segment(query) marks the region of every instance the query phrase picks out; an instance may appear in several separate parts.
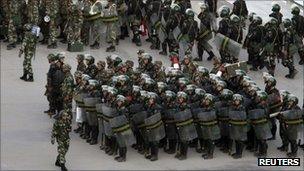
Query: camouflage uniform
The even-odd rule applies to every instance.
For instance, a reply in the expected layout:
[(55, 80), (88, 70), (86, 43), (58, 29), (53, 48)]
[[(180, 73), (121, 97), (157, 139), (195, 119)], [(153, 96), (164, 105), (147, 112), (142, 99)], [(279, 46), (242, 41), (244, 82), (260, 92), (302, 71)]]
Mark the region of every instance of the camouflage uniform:
[(54, 144), (56, 138), (56, 140), (58, 144), (57, 150), (58, 152), (58, 154), (55, 165), (57, 166), (61, 166), (62, 170), (64, 170), (66, 161), (65, 156), (69, 148), (70, 140), (69, 134), (71, 130), (71, 114), (68, 113), (68, 111), (63, 110), (59, 119), (55, 121), (54, 125), (53, 123), (52, 136), (52, 144)]
[(68, 16), (67, 25), (66, 33), (67, 37), (67, 40), (69, 44), (72, 44), (76, 42), (81, 42), (81, 30), (83, 23), (83, 18), (82, 13), (75, 4), (71, 8), (70, 15)]
[(39, 0), (29, 0), (27, 5), (28, 19), (28, 23), (30, 23), (34, 25), (38, 25), (39, 21)]
[(8, 0), (2, 0), (0, 3), (1, 8), (0, 9), (0, 31), (1, 29), (0, 34), (0, 39), (4, 39), (7, 40), (8, 23), (9, 19), (8, 17), (9, 11), (9, 4)]
[[(31, 29), (26, 31), (20, 51), (20, 54), (18, 55), (21, 55), (21, 53), (24, 53), (23, 69), (24, 73), (23, 78), (24, 76), (24, 80), (33, 81), (33, 73), (31, 61), (32, 58), (35, 54), (36, 48), (37, 36), (32, 33), (31, 30), (32, 28), (30, 24), (29, 26), (30, 28)], [(29, 77), (29, 79), (26, 78), (26, 75), (30, 76)]]
[(189, 79), (193, 79), (192, 78), (196, 70), (196, 67), (192, 61), (186, 62), (186, 60), (192, 60), (188, 58), (185, 58), (182, 63), (183, 73), (187, 76), (188, 76)]
[(78, 62), (76, 70), (79, 71), (84, 72), (86, 68), (86, 66), (84, 62), (84, 55), (80, 54), (78, 54), (76, 58), (77, 58), (77, 62)]
[(152, 78), (157, 82), (166, 82), (166, 75), (165, 70), (162, 65), (162, 62), (160, 61), (155, 61), (154, 65), (155, 71), (153, 74)]
[(107, 71), (105, 69), (105, 65), (106, 65), (105, 61), (98, 61), (97, 64), (97, 71), (96, 80), (100, 81), (102, 83), (100, 84), (106, 85), (109, 79), (107, 73)]
[(117, 26), (118, 16), (117, 12), (116, 5), (113, 1), (114, 0), (110, 0), (108, 5), (105, 10), (104, 15), (103, 21), (106, 25), (106, 31), (107, 39), (110, 40), (110, 45), (106, 50), (107, 52), (111, 52), (115, 51), (115, 46), (117, 39)]
[(57, 19), (59, 12), (59, 1), (57, 0), (46, 0), (46, 16), (47, 14), (50, 18), (49, 27), (49, 43), (48, 48), (56, 48), (57, 46), (57, 34), (58, 36), (57, 30), (57, 26), (58, 24)]
[(68, 17), (72, 16), (71, 15), (70, 13), (69, 15), (70, 9), (71, 11), (72, 0), (65, 0), (63, 1), (59, 1), (59, 9), (60, 19), (60, 23), (57, 24), (60, 24), (61, 32), (62, 37), (63, 35), (64, 41), (67, 37), (67, 34), (64, 33), (64, 28), (65, 30), (68, 21)]
[(8, 39), (10, 44), (8, 46), (8, 50), (15, 48), (17, 42), (22, 30), (22, 25), (24, 20), (24, 16), (22, 12), (23, 11), (25, 11), (26, 4), (24, 0), (20, 1), (15, 0), (11, 0), (10, 2), (9, 0), (9, 13), (8, 34)]
[(61, 86), (62, 95), (63, 101), (63, 106), (64, 110), (70, 113), (71, 113), (72, 105), (73, 94), (75, 85), (74, 84), (74, 79), (71, 73), (70, 74), (70, 69), (71, 69), (69, 65), (65, 64), (63, 66), (63, 70), (65, 74), (65, 77)]
[[(290, 25), (288, 26), (286, 25), (287, 28), (286, 29), (284, 32), (283, 47), (283, 51), (285, 52), (285, 56), (282, 62), (283, 66), (287, 67), (289, 70), (289, 74), (284, 77), (288, 78), (294, 78), (295, 75), (297, 71), (295, 68), (294, 63), (293, 56), (296, 52), (298, 47), (301, 46), (301, 39), (297, 34), (295, 30), (291, 25), (291, 21), (288, 19), (287, 19)], [(285, 20), (284, 21), (285, 23)]]

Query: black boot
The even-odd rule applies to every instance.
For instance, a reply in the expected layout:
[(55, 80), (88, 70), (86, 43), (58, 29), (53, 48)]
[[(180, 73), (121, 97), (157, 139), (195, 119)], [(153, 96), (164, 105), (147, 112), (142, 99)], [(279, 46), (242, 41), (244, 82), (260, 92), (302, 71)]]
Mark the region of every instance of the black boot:
[(16, 43), (11, 43), (7, 45), (7, 50), (11, 50), (15, 48), (16, 48)]
[(86, 138), (87, 142), (90, 140), (91, 136), (90, 137), (91, 133), (91, 129), (92, 129), (90, 125), (88, 123), (86, 126), (84, 138), (85, 140)]
[(109, 46), (106, 50), (106, 52), (114, 52), (115, 51), (115, 47), (116, 46), (113, 45)]
[(58, 159), (57, 159), (55, 163), (55, 167), (56, 166), (60, 167), (61, 165)]
[(151, 156), (150, 161), (154, 161), (158, 160), (158, 149), (159, 151), (158, 146), (157, 144), (153, 144), (151, 147)]
[(297, 157), (298, 146), (296, 140), (293, 140), (290, 142), (291, 146), (291, 152), (286, 154), (288, 155), (287, 156), (291, 158), (293, 158)]
[[(25, 81), (26, 79), (27, 81), (27, 73), (24, 69), (23, 74), (23, 75), (24, 76), (20, 77), (20, 79)], [(48, 113), (48, 112), (47, 111), (47, 113)]]
[(66, 164), (61, 164), (60, 168), (61, 166), (61, 171), (67, 171), (67, 169), (65, 165)]
[(117, 147), (117, 142), (115, 137), (111, 137), (110, 152), (109, 151), (108, 155), (116, 155), (117, 153), (118, 145)]
[(181, 145), (181, 155), (177, 158), (180, 160), (186, 160), (187, 158), (188, 144), (188, 142), (182, 142)]
[(207, 144), (208, 144), (207, 149), (207, 153), (202, 156), (204, 159), (212, 159), (213, 157), (214, 148), (215, 146), (213, 141), (211, 140), (206, 140), (208, 141)]
[(120, 148), (119, 149), (119, 156), (114, 158), (116, 159), (115, 160), (119, 162), (125, 162), (126, 161), (126, 157), (127, 147), (122, 147)]
[(34, 75), (29, 75), (29, 76), (25, 81), (29, 82), (33, 82), (34, 81), (33, 76)]
[(57, 47), (57, 43), (55, 42), (50, 44), (46, 47), (49, 49), (56, 49)]
[(98, 126), (93, 126), (92, 129), (92, 138), (90, 142), (90, 145), (94, 145), (98, 143), (98, 135), (99, 133)]
[(81, 138), (84, 139), (85, 139), (85, 133), (87, 128), (87, 124), (88, 123), (84, 122), (82, 123), (83, 127), (82, 126), (83, 130), (82, 133), (80, 135)]
[(169, 142), (168, 141), (169, 148), (164, 151), (169, 154), (174, 154), (176, 151), (176, 143), (177, 145), (176, 140), (168, 140)]
[(242, 142), (237, 141), (235, 142), (236, 146), (236, 153), (232, 154), (232, 156), (234, 159), (238, 159), (242, 157), (243, 146)]
[(259, 145), (259, 150), (257, 154), (256, 152), (256, 156), (259, 158), (265, 158), (267, 155), (267, 147), (268, 149), (267, 145), (268, 146), (266, 142), (266, 140), (260, 140)]
[(94, 44), (90, 45), (90, 48), (93, 49), (99, 49), (100, 48), (100, 44), (96, 41), (95, 40)]

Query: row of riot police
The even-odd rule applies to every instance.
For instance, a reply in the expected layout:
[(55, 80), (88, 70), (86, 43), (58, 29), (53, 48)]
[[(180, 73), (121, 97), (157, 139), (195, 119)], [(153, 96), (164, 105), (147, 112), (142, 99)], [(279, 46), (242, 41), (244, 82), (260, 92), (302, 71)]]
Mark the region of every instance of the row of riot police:
[[(276, 84), (275, 78), (269, 74), (265, 74), (263, 78), (266, 85), (264, 91), (260, 89), (252, 79), (242, 70), (235, 70), (233, 75), (223, 70), (221, 77), (202, 66), (193, 65), (190, 70), (188, 65), (192, 63), (191, 59), (184, 59), (180, 69), (171, 68), (163, 69), (160, 61), (153, 62), (152, 56), (139, 49), (138, 54), (139, 67), (134, 70), (131, 61), (122, 61), (118, 55), (110, 55), (106, 61), (98, 61), (96, 67), (94, 57), (88, 54), (78, 58), (78, 69), (75, 73), (76, 85), (74, 99), (76, 103), (76, 120), (78, 127), (75, 131), (92, 146), (100, 141), (100, 147), (107, 155), (117, 155), (114, 159), (120, 162), (126, 161), (127, 148), (131, 146), (147, 159), (153, 161), (158, 160), (158, 154), (159, 148), (163, 148), (166, 153), (175, 155), (178, 160), (186, 160), (188, 148), (195, 148), (197, 152), (202, 153), (203, 159), (212, 159), (215, 147), (219, 147), (222, 152), (227, 153), (236, 159), (241, 158), (244, 147), (253, 152), (258, 158), (267, 156), (268, 140), (276, 139), (276, 122), (279, 121), (279, 130), (283, 145), (277, 149), (287, 152), (290, 143), (291, 151), (287, 153), (287, 157), (296, 157), (298, 148), (297, 139), (303, 125), (303, 112), (298, 105), (298, 97), (284, 90), (280, 91), (275, 88)], [(235, 143), (235, 152), (232, 150)], [(83, 66), (83, 60), (87, 62)]]

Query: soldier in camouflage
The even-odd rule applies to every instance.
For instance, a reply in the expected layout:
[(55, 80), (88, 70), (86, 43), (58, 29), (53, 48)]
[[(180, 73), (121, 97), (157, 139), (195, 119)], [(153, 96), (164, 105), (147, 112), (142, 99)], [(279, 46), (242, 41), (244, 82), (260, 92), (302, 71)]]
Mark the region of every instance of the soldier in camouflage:
[(104, 61), (98, 61), (97, 64), (97, 73), (96, 78), (101, 84), (105, 85), (107, 84), (109, 79), (107, 75), (106, 68), (106, 62)]
[[(209, 120), (207, 121), (203, 121), (201, 124), (200, 122), (203, 133), (203, 136), (205, 153), (201, 156), (205, 159), (212, 159), (213, 157), (213, 156), (215, 145), (214, 141), (219, 138), (219, 130), (217, 122), (213, 120)], [(214, 103), (214, 96), (208, 93), (206, 93), (200, 102), (200, 106), (203, 112), (215, 112)], [(209, 128), (207, 127), (213, 127), (213, 130), (207, 131)], [(204, 133), (204, 129), (207, 129), (205, 135)]]
[[(278, 112), (281, 110), (282, 104), (280, 95), (279, 91), (276, 87), (276, 79), (274, 78), (275, 77), (269, 76), (265, 78), (264, 77), (266, 86), (265, 87), (265, 91), (268, 95), (268, 110), (270, 114), (273, 113)], [(274, 118), (272, 118), (270, 119), (272, 127), (271, 128), (272, 138), (270, 139), (274, 140), (276, 138), (276, 134), (277, 128), (276, 119)]]
[(163, 65), (161, 61), (155, 61), (154, 64), (154, 71), (155, 71), (152, 76), (153, 79), (157, 82), (166, 82), (166, 78), (165, 69), (164, 70)]
[(54, 144), (56, 139), (58, 144), (57, 151), (58, 151), (58, 155), (55, 164), (56, 166), (61, 167), (61, 170), (63, 171), (67, 171), (67, 169), (65, 165), (66, 161), (65, 156), (69, 148), (70, 143), (70, 139), (69, 134), (71, 131), (71, 116), (67, 111), (63, 110), (59, 113), (59, 114), (53, 126), (51, 138), (51, 143)]
[(103, 21), (106, 25), (107, 29), (106, 34), (110, 41), (109, 40), (110, 46), (105, 50), (108, 52), (114, 52), (115, 50), (115, 45), (118, 40), (117, 31), (117, 24), (118, 19), (117, 8), (115, 2), (112, 0), (108, 0), (108, 5), (106, 6), (106, 10), (105, 15)]
[(84, 74), (85, 74), (89, 75), (93, 80), (96, 77), (97, 73), (97, 68), (95, 64), (94, 65), (95, 59), (92, 55), (88, 54), (86, 54), (85, 56), (86, 66), (87, 66), (84, 72)]
[(19, 58), (24, 52), (23, 70), (23, 76), (19, 78), (25, 81), (33, 82), (34, 81), (33, 76), (33, 72), (32, 67), (31, 60), (34, 56), (35, 55), (37, 39), (37, 35), (34, 33), (32, 33), (32, 28), (34, 27), (30, 24), (26, 24), (24, 25), (25, 35), (21, 48), (19, 52)]
[(303, 125), (303, 120), (301, 114), (301, 110), (299, 106), (298, 105), (298, 99), (295, 95), (291, 94), (289, 94), (287, 98), (287, 107), (285, 112), (281, 113), (282, 114), (278, 117), (281, 117), (283, 122), (284, 135), (287, 141), (282, 145), (286, 148), (286, 152), (288, 150), (288, 146), (290, 143), (291, 148), (291, 152), (287, 153), (287, 157), (293, 158), (297, 157), (298, 145), (297, 146), (298, 133), (302, 123)]
[(289, 19), (284, 19), (283, 23), (286, 30), (283, 33), (284, 36), (283, 41), (283, 49), (284, 57), (282, 62), (283, 66), (287, 67), (289, 70), (289, 74), (285, 75), (286, 78), (294, 78), (294, 77), (298, 71), (296, 70), (294, 65), (294, 61), (293, 57), (296, 52), (298, 47), (302, 45), (301, 44), (302, 40), (301, 39), (297, 34), (295, 30), (292, 25), (292, 21)]
[(63, 109), (70, 114), (72, 114), (72, 104), (74, 89), (75, 85), (74, 84), (74, 79), (70, 71), (71, 71), (71, 66), (67, 64), (65, 64), (62, 66), (62, 70), (64, 74), (64, 79), (62, 83), (61, 87), (63, 102)]
[(84, 62), (84, 60), (85, 56), (82, 54), (78, 54), (76, 57), (77, 62), (77, 66), (76, 70), (79, 71), (84, 72), (86, 68), (86, 66)]
[(51, 112), (52, 104), (54, 100), (52, 98), (51, 94), (52, 90), (51, 81), (51, 77), (50, 73), (52, 73), (56, 68), (56, 63), (57, 57), (53, 54), (52, 53), (47, 56), (50, 66), (47, 74), (47, 83), (45, 87), (46, 87), (46, 90), (44, 95), (47, 96), (47, 100), (49, 101), (49, 108), (46, 112), (45, 110), (44, 113), (48, 113)]
[(9, 5), (9, 10), (8, 17), (9, 15), (8, 28), (8, 39), (9, 43), (7, 46), (7, 50), (12, 50), (10, 49), (16, 48), (16, 45), (21, 38), (22, 34), (22, 26), (24, 23), (25, 19), (25, 15), (26, 14), (22, 13), (26, 11), (22, 9), (26, 9), (26, 4), (25, 0), (17, 1), (19, 0), (10, 0), (12, 1), (8, 1)]
[(192, 79), (193, 75), (194, 74), (196, 70), (196, 66), (195, 65), (192, 61), (192, 56), (190, 55), (186, 55), (183, 60), (182, 63), (182, 70), (186, 77), (189, 77), (187, 78)]
[(57, 35), (59, 34), (57, 30), (57, 25), (59, 24), (57, 20), (57, 18), (59, 14), (59, 1), (57, 0), (46, 0), (46, 15), (50, 17), (49, 28), (49, 37), (48, 48), (53, 49), (57, 48)]
[(206, 4), (204, 3), (200, 5), (201, 11), (198, 15), (198, 17), (200, 21), (200, 25), (198, 34), (196, 40), (198, 41), (197, 46), (198, 44), (198, 58), (195, 58), (194, 61), (202, 61), (204, 51), (208, 51), (206, 52), (210, 55), (209, 56), (207, 59), (209, 62), (214, 56), (214, 55), (207, 41), (212, 38), (212, 31), (211, 33), (212, 27), (211, 29), (212, 19), (211, 14), (209, 11), (209, 6)]
[[(292, 24), (297, 33), (300, 38), (303, 38), (304, 36), (304, 19), (303, 15), (300, 15), (300, 10), (298, 6), (292, 6), (292, 10), (291, 12), (293, 16), (292, 15), (291, 21), (292, 19)], [(304, 63), (304, 49), (303, 42), (298, 50), (298, 51), (300, 58), (299, 65), (303, 65)]]
[(83, 17), (82, 12), (79, 8), (78, 6), (73, 4), (70, 9), (69, 14), (71, 14), (66, 17), (68, 17), (67, 22), (65, 27), (66, 29), (64, 30), (67, 37), (67, 40), (69, 44), (73, 44), (77, 42), (81, 42), (81, 31), (83, 23)]
[(232, 98), (232, 102), (231, 107), (229, 110), (229, 114), (230, 132), (230, 137), (232, 141), (235, 141), (235, 146), (236, 152), (232, 154), (233, 159), (238, 159), (242, 157), (243, 147), (244, 149), (244, 143), (247, 139), (247, 129), (246, 110), (244, 106), (243, 107), (244, 100), (242, 95), (238, 94), (234, 94)]

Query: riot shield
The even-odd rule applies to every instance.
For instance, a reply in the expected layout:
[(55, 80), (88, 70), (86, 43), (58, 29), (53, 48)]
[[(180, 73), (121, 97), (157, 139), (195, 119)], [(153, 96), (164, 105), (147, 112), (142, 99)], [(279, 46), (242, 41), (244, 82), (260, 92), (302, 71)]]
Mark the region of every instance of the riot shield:
[(177, 131), (178, 131), (179, 139), (182, 141), (190, 141), (196, 138), (197, 138), (198, 135), (197, 134), (192, 117), (192, 115), (190, 109), (189, 109), (182, 111), (178, 112), (174, 115), (174, 119), (176, 123)]
[(110, 124), (114, 134), (115, 134), (117, 142), (118, 142), (119, 147), (125, 147), (134, 144), (136, 141), (132, 131), (130, 127), (129, 121), (128, 120), (125, 115), (119, 115), (121, 116), (117, 116), (111, 119), (110, 120)]
[(198, 113), (202, 112), (202, 108), (193, 108), (192, 110), (191, 108), (192, 115), (196, 129), (198, 136), (198, 138), (203, 138), (203, 136), (199, 120), (197, 114), (198, 116)]
[(235, 57), (239, 58), (240, 50), (241, 52), (242, 45), (235, 41), (219, 33), (217, 33), (214, 38), (213, 42), (218, 49), (223, 49), (229, 53), (231, 55)]
[(165, 130), (164, 125), (161, 118), (161, 114), (159, 113), (157, 113), (145, 119), (145, 126), (147, 135), (149, 142), (158, 141), (164, 138), (166, 134), (165, 135)]
[(98, 122), (96, 108), (96, 104), (101, 102), (101, 98), (93, 97), (87, 97), (83, 99), (85, 100), (84, 101), (85, 109), (88, 114), (87, 117), (88, 115), (88, 121), (90, 125), (94, 126), (98, 125)]
[(240, 62), (231, 64), (227, 64), (225, 65), (225, 69), (227, 73), (227, 76), (230, 78), (236, 76), (236, 74), (235, 70), (239, 70), (238, 69), (242, 70), (246, 72), (248, 71), (247, 64), (247, 62), (246, 61), (242, 61)]
[(248, 111), (248, 118), (250, 119), (251, 123), (253, 126), (255, 133), (256, 136), (259, 140), (264, 139), (268, 139), (272, 137), (271, 131), (270, 130), (270, 126), (267, 119), (266, 120), (265, 110), (263, 109), (256, 109)]
[(197, 114), (198, 119), (199, 119), (201, 131), (202, 131), (203, 139), (207, 140), (208, 139), (212, 140), (216, 140), (220, 138), (220, 130), (217, 121), (216, 112), (214, 111), (205, 111)]
[(292, 109), (294, 110), (289, 110), (282, 112), (282, 115), (284, 119), (284, 123), (286, 124), (286, 135), (287, 135), (289, 139), (294, 140), (298, 139), (298, 133), (303, 131), (303, 124), (302, 111), (299, 109)]
[(247, 122), (247, 118), (246, 113), (245, 111), (241, 111), (229, 110), (229, 116), (230, 122), (229, 120), (230, 125), (229, 129), (230, 133), (230, 137), (232, 140), (245, 141), (247, 140), (247, 126), (248, 128)]
[(103, 120), (102, 107), (103, 103), (99, 103), (97, 104), (96, 105), (96, 110), (98, 119), (99, 131), (101, 134), (104, 134), (104, 125)]
[(111, 107), (104, 103), (101, 103), (103, 104), (99, 104), (101, 105), (102, 113), (103, 115), (102, 116), (104, 128), (104, 132), (106, 136), (113, 136), (113, 132), (109, 121), (114, 117), (118, 115), (117, 114), (116, 109)]
[(229, 107), (219, 107), (221, 108), (217, 108), (217, 113), (219, 124), (220, 131), (222, 136), (229, 136)]
[(166, 138), (169, 139), (177, 139), (177, 134), (174, 120), (174, 116), (176, 113), (176, 109), (169, 109), (164, 111), (164, 118), (165, 126)]

